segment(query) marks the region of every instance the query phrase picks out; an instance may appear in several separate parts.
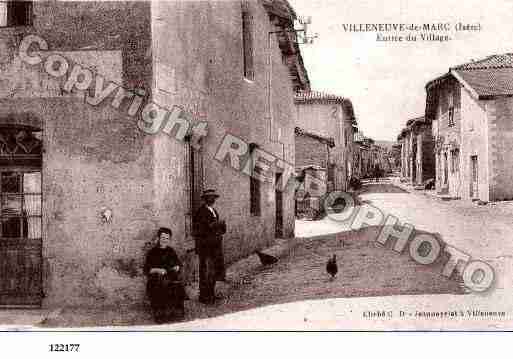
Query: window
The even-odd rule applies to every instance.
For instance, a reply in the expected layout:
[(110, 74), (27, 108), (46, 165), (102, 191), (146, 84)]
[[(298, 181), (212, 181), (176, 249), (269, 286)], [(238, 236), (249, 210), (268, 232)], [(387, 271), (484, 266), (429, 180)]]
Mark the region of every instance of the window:
[(250, 80), (254, 80), (254, 74), (253, 51), (253, 40), (251, 28), (251, 17), (249, 12), (247, 9), (243, 9), (242, 13), (242, 17), (243, 53), (243, 57), (244, 77)]
[(455, 126), (454, 117), (454, 108), (452, 107), (450, 107), (448, 113), (448, 126), (451, 127)]
[(41, 239), (42, 218), (41, 211), (42, 207), (41, 166), (41, 141), (30, 131), (24, 128), (0, 128), (0, 238)]
[(0, 1), (0, 27), (27, 26), (32, 25), (32, 1)]
[(477, 182), (478, 176), (478, 166), (477, 168), (478, 160), (478, 156), (471, 156), (471, 170), (472, 182)]
[(15, 171), (2, 171), (0, 174), (0, 188), (1, 198), (0, 202), (1, 210), (1, 224), (0, 229), (2, 238), (18, 238), (37, 239), (41, 238), (41, 173), (38, 171), (31, 172)]
[(454, 95), (452, 91), (450, 91), (448, 97), (448, 126), (451, 127), (455, 125), (454, 118)]
[(451, 173), (454, 173), (459, 172), (459, 149), (453, 149), (455, 150), (451, 150)]

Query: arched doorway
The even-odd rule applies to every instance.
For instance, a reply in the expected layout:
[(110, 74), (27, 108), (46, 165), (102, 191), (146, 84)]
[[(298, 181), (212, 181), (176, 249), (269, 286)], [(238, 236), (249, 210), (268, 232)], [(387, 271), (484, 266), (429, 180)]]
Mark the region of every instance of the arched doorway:
[(41, 178), (42, 158), (42, 150), (41, 131), (37, 128), (26, 125), (0, 125), (0, 307), (40, 307), (42, 297), (42, 182)]

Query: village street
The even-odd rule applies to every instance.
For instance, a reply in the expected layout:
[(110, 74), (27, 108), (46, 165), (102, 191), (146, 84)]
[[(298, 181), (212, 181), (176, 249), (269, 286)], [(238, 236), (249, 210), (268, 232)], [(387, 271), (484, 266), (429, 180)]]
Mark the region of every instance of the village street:
[[(390, 182), (399, 183), (393, 179), (377, 183), (366, 183), (360, 196), (363, 202), (372, 204), (386, 213), (394, 214), (399, 220), (413, 224), (417, 231), (438, 232), (445, 242), (471, 255), (473, 259), (485, 260), (497, 273), (497, 285), (489, 293), (476, 295), (464, 290), (458, 276), (446, 278), (440, 274), (447, 258), (443, 257), (432, 265), (423, 266), (413, 261), (406, 252), (400, 255), (389, 248), (378, 245), (375, 240), (380, 228), (374, 227), (349, 232), (347, 226), (326, 218), (320, 221), (298, 221), (296, 225), (297, 238), (287, 250), (277, 251), (280, 260), (276, 265), (266, 268), (261, 267), (255, 255), (230, 267), (228, 272), (229, 282), (218, 286), (224, 297), (215, 307), (207, 307), (197, 303), (196, 298), (187, 302), (187, 316), (184, 322), (155, 327), (148, 312), (131, 308), (114, 308), (110, 311), (92, 313), (86, 309), (64, 310), (44, 324), (51, 326), (96, 326), (123, 325), (127, 329), (142, 325), (157, 329), (228, 329), (277, 328), (281, 329), (350, 328), (366, 328), (366, 322), (361, 320), (364, 310), (386, 310), (388, 305), (397, 310), (397, 303), (404, 303), (405, 311), (428, 310), (464, 310), (472, 302), (482, 310), (488, 302), (489, 296), (507, 296), (512, 286), (510, 271), (513, 255), (512, 246), (508, 239), (512, 237), (513, 203), (505, 202), (494, 205), (480, 206), (464, 201), (446, 202), (420, 191), (406, 192)], [(326, 260), (334, 252), (338, 257), (339, 275), (331, 282), (325, 271)], [(395, 316), (382, 324), (387, 328), (422, 327), (422, 322), (410, 322)], [(491, 307), (487, 310), (503, 310), (509, 313), (508, 302), (502, 308)], [(417, 295), (425, 295), (426, 301), (420, 301)], [(475, 325), (480, 328), (485, 324), (476, 320)], [(380, 327), (374, 322), (369, 322), (372, 328)], [(434, 323), (425, 320), (426, 327)], [(190, 288), (193, 297), (196, 289)], [(460, 301), (466, 307), (459, 307)]]

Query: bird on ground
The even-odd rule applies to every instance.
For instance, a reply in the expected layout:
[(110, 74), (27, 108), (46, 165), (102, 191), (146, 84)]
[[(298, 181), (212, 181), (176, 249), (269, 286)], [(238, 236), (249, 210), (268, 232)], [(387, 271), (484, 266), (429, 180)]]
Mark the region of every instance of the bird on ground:
[(326, 269), (327, 273), (331, 276), (331, 280), (333, 280), (336, 275), (338, 271), (338, 268), (336, 256), (337, 255), (333, 254), (333, 258), (332, 256), (328, 261), (326, 265)]
[(277, 258), (273, 256), (262, 252), (257, 250), (257, 251), (254, 252), (257, 254), (262, 265), (266, 266), (274, 264), (278, 262), (278, 260)]

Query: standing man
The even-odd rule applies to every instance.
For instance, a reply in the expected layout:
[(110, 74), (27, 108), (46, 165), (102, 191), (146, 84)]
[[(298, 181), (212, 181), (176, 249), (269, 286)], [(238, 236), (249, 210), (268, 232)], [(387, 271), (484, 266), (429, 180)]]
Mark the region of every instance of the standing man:
[(196, 252), (199, 256), (199, 286), (200, 288), (199, 301), (205, 304), (213, 304), (216, 298), (215, 289), (215, 285), (218, 280), (225, 281), (225, 271), (222, 241), (222, 235), (226, 233), (226, 226), (225, 221), (221, 220), (219, 215), (213, 206), (216, 200), (219, 196), (214, 189), (208, 189), (203, 192), (202, 197), (204, 203), (198, 210), (195, 216), (194, 224), (195, 228), (194, 232), (196, 245)]

